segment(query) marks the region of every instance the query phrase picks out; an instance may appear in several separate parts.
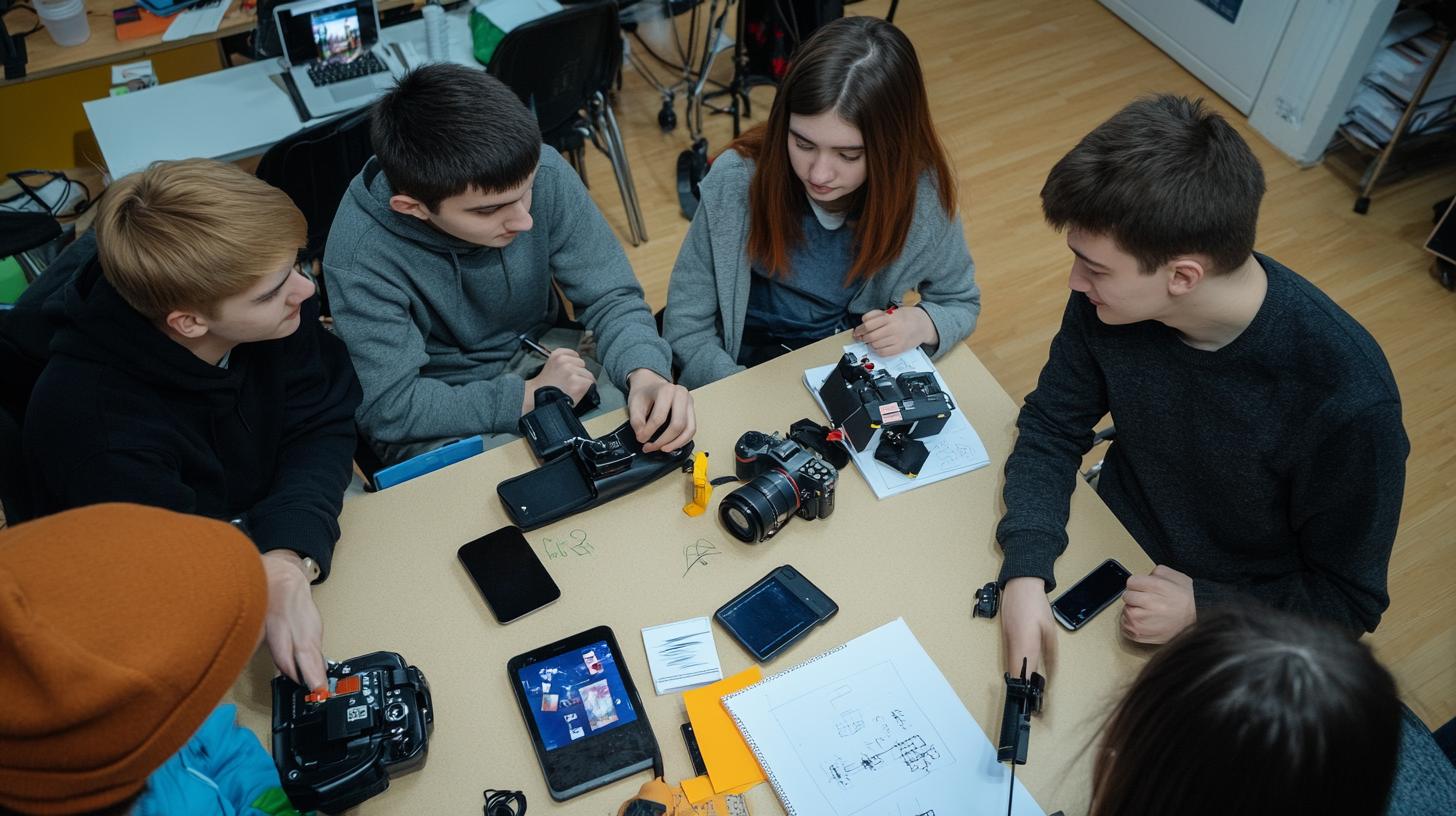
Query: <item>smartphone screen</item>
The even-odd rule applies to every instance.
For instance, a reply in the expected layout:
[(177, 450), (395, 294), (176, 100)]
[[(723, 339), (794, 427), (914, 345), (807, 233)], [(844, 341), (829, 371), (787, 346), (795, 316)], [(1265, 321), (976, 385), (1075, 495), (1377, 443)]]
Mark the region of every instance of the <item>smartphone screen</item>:
[(1076, 630), (1118, 598), (1125, 589), (1127, 579), (1131, 573), (1114, 559), (1109, 558), (1051, 604), (1054, 615), (1062, 625), (1071, 630)]
[(507, 623), (560, 598), (560, 590), (517, 526), (507, 526), (463, 545), (458, 552), (458, 558), (480, 590), (493, 614), (500, 623)]

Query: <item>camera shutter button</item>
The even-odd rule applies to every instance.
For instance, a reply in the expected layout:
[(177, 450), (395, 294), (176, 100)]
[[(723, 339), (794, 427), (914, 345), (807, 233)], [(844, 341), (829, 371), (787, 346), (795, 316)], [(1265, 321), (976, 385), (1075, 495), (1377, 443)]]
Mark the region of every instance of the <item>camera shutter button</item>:
[(408, 711), (407, 706), (401, 702), (395, 702), (390, 704), (385, 708), (384, 715), (385, 719), (391, 722), (397, 722), (405, 718)]

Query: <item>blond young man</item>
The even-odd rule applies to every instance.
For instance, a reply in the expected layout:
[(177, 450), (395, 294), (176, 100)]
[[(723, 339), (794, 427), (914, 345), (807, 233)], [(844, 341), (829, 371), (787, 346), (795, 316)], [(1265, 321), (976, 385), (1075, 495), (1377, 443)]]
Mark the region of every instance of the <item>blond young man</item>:
[(112, 184), (99, 207), (94, 244), (82, 238), (48, 274), (70, 274), (71, 280), (43, 305), (57, 326), (48, 363), (33, 390), (23, 430), (23, 448), (40, 514), (103, 502), (131, 502), (232, 521), (250, 536), (264, 557), (270, 588), (265, 637), (280, 670), (311, 688), (325, 682), (320, 615), (311, 598), (310, 584), (327, 576), (356, 439), (352, 417), (362, 395), (344, 345), (318, 325), (314, 285), (297, 265), (297, 250), (306, 243), (306, 221), (285, 194), (231, 165), (205, 160), (161, 162)]

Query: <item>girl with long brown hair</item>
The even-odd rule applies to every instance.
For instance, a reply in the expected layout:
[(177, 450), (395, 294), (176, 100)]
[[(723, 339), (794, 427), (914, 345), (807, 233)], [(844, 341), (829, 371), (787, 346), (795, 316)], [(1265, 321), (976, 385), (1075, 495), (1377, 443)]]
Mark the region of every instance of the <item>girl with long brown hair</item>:
[[(686, 386), (697, 387), (850, 327), (879, 354), (889, 356), (919, 346), (937, 357), (970, 335), (979, 313), (979, 291), (956, 205), (955, 180), (931, 120), (922, 73), (912, 45), (902, 32), (877, 17), (850, 17), (823, 26), (801, 47), (775, 98), (768, 120), (728, 146), (701, 183), (701, 201), (672, 273), (663, 328)], [(895, 308), (908, 290), (916, 290), (921, 298), (915, 307)]]

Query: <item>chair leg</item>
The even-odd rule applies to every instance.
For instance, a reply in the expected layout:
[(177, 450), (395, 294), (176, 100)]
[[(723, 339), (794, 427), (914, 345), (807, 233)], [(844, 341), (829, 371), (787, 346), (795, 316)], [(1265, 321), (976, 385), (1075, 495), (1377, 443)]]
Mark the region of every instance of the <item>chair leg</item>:
[(593, 112), (594, 123), (600, 137), (599, 147), (609, 157), (619, 187), (627, 217), (631, 243), (636, 246), (647, 240), (645, 225), (622, 138), (613, 111), (603, 96), (598, 95)]

